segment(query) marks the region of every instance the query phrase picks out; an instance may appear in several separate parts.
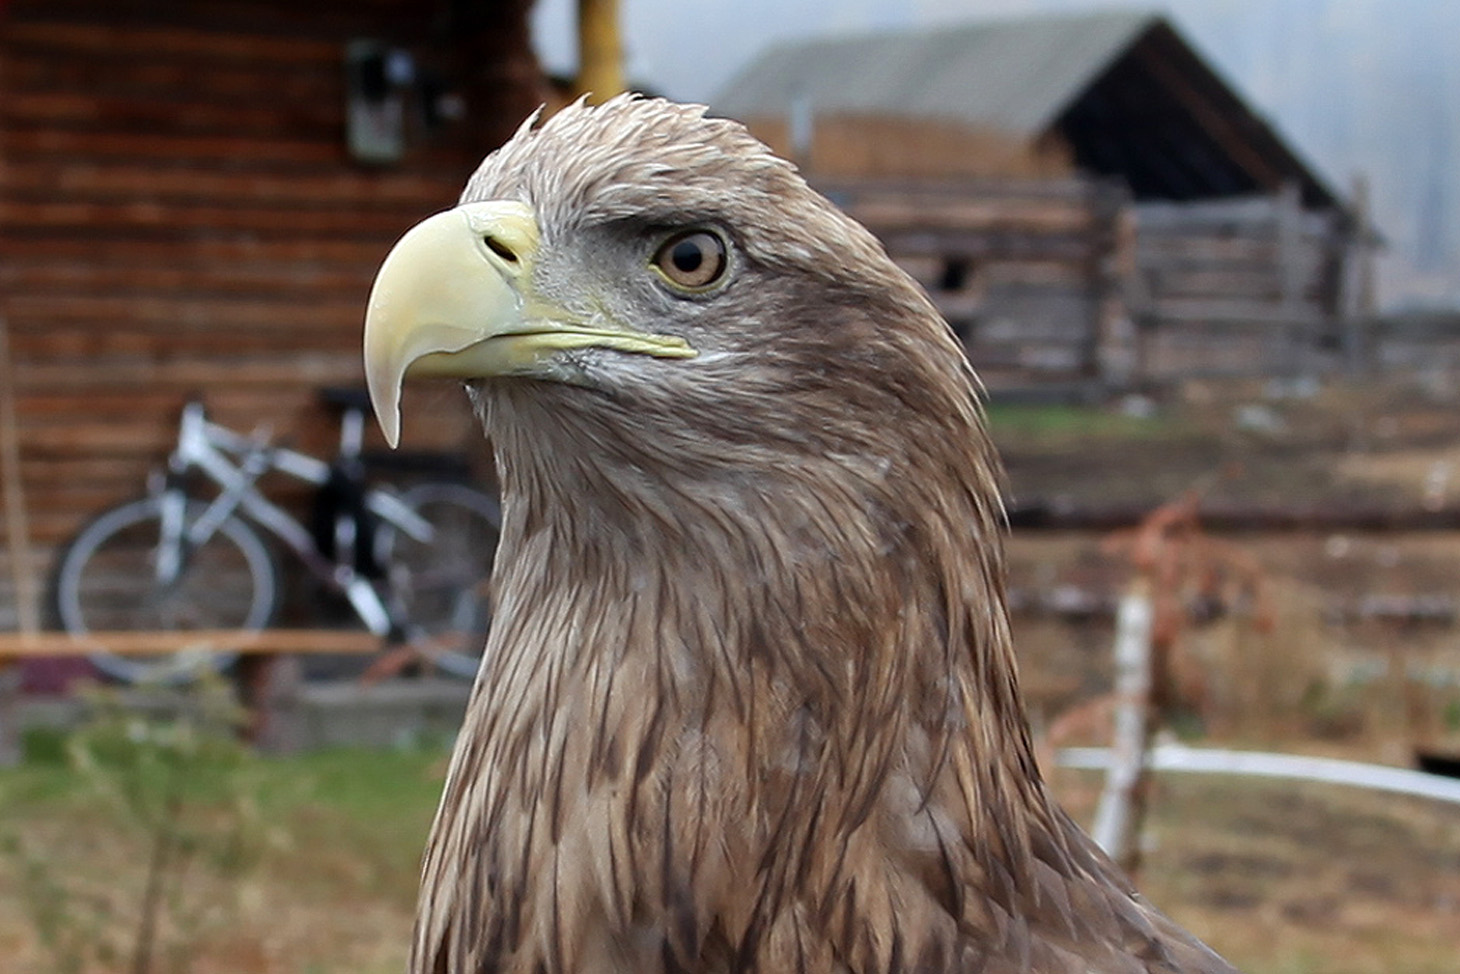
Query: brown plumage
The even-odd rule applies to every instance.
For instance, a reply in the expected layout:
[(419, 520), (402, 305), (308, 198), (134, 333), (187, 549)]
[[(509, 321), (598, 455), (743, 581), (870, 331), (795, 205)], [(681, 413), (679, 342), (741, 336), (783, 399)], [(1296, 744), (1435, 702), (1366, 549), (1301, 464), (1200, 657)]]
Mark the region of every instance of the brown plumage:
[[(467, 186), (461, 212), (487, 244), (479, 257), (510, 283), (512, 325), (465, 353), (472, 389), (499, 464), (504, 512), (493, 627), (426, 853), (411, 970), (420, 974), (603, 972), (980, 972), (1216, 974), (1232, 968), (1144, 901), (1051, 799), (1037, 769), (1018, 690), (1005, 605), (1000, 468), (983, 426), (975, 377), (956, 340), (923, 293), (874, 240), (736, 124), (662, 101), (619, 98), (597, 109), (574, 105), (490, 155)], [(724, 273), (705, 289), (677, 287), (660, 248), (682, 230), (706, 229), (728, 245)], [(388, 427), (394, 422), (394, 387), (413, 357), (459, 349), (442, 341), (371, 365)], [(384, 319), (411, 304), (382, 273), (370, 314)], [(520, 349), (572, 321), (572, 343)]]

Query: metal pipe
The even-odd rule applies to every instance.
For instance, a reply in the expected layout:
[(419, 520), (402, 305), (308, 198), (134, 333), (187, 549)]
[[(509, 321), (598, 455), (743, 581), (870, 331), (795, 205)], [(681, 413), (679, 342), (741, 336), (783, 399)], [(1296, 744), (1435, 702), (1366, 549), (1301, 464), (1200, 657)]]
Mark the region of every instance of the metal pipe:
[[(1460, 804), (1460, 780), (1402, 768), (1336, 759), (1276, 753), (1194, 748), (1176, 744), (1164, 744), (1151, 751), (1149, 767), (1157, 771), (1244, 775), (1313, 781), (1373, 789)], [(1087, 770), (1107, 770), (1113, 759), (1109, 748), (1068, 748), (1057, 752), (1059, 766)]]

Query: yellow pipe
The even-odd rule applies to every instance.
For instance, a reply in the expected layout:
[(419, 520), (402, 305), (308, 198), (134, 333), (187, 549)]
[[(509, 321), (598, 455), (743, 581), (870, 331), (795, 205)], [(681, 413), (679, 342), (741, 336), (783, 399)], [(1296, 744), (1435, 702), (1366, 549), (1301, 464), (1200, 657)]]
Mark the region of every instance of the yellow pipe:
[(578, 0), (579, 73), (576, 84), (577, 94), (589, 94), (591, 102), (600, 103), (626, 90), (623, 66), (623, 59), (618, 20), (618, 0)]

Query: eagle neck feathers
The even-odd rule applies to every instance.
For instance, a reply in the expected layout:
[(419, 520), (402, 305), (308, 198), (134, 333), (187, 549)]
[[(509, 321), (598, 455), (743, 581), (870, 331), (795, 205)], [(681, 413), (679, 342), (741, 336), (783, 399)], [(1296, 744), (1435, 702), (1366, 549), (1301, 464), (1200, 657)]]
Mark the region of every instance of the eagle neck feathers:
[(1002, 512), (987, 500), (998, 474), (971, 401), (963, 456), (949, 456), (946, 439), (909, 438), (885, 456), (803, 455), (743, 477), (722, 460), (659, 462), (649, 419), (632, 442), (614, 440), (611, 426), (574, 426), (568, 404), (540, 404), (541, 390), (506, 385), (480, 393), (502, 472), (505, 530), (499, 556), (497, 616), (427, 856), (417, 957), (450, 958), (449, 971), (588, 970), (603, 962), (643, 971), (645, 949), (666, 968), (717, 955), (724, 970), (795, 970), (892, 969), (895, 951), (921, 951), (926, 962), (954, 963), (979, 927), (991, 942), (1015, 939), (1041, 865), (1067, 879), (1084, 851), (1040, 784), (1019, 699), (1003, 604)]

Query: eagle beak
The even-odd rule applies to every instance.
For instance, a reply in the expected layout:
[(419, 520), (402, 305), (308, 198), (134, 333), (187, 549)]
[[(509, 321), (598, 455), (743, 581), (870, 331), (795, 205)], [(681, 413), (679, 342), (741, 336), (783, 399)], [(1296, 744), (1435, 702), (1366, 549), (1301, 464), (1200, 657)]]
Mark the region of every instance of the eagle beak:
[(364, 358), (367, 384), (379, 423), (390, 446), (399, 444), (401, 386), (407, 375), (465, 378), (541, 374), (543, 363), (560, 351), (599, 346), (658, 357), (685, 358), (697, 354), (683, 339), (598, 326), (538, 298), (531, 278), (541, 240), (532, 208), (515, 201), (470, 202), (428, 218), (408, 231), (388, 254), (377, 275), (369, 299), (364, 332)]

